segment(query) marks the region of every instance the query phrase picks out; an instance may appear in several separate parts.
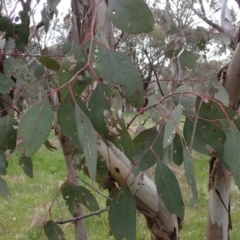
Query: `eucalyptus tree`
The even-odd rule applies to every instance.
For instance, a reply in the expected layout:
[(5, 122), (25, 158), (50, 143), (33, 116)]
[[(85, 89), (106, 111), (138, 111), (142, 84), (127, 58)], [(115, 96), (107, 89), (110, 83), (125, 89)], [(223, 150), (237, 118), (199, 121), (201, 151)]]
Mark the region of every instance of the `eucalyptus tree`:
[[(142, 0), (89, 0), (71, 0), (72, 25), (61, 55), (50, 55), (47, 47), (32, 55), (28, 45), (33, 36), (37, 37), (38, 31), (41, 26), (48, 32), (50, 22), (57, 13), (57, 6), (61, 0), (48, 0), (41, 13), (42, 21), (34, 27), (29, 26), (35, 6), (31, 0), (20, 1), (22, 9), (15, 18), (3, 11), (0, 20), (0, 30), (4, 33), (1, 41), (0, 122), (0, 176), (6, 175), (7, 163), (6, 150), (13, 151), (17, 149), (21, 156), (19, 162), (24, 171), (29, 177), (33, 176), (32, 157), (42, 145), (51, 148), (48, 138), (53, 127), (58, 135), (68, 171), (68, 179), (60, 186), (60, 191), (73, 218), (69, 220), (58, 220), (50, 218), (44, 225), (44, 230), (48, 239), (66, 239), (59, 225), (72, 221), (75, 225), (76, 239), (87, 239), (82, 204), (95, 215), (107, 210), (112, 234), (117, 239), (136, 239), (136, 209), (144, 215), (153, 239), (180, 239), (181, 224), (184, 218), (184, 205), (180, 186), (174, 173), (164, 159), (176, 165), (183, 165), (191, 192), (190, 202), (194, 207), (197, 203), (197, 190), (193, 165), (191, 156), (192, 150), (211, 156), (211, 185), (207, 239), (228, 239), (229, 217), (229, 193), (232, 174), (238, 187), (240, 187), (239, 170), (240, 163), (238, 143), (240, 124), (239, 116), (237, 112), (239, 91), (237, 78), (239, 70), (238, 59), (238, 46), (227, 70), (218, 75), (205, 76), (209, 95), (190, 90), (189, 86), (183, 84), (170, 94), (155, 94), (151, 101), (145, 102), (146, 89), (141, 76), (151, 78), (151, 70), (155, 75), (155, 81), (159, 80), (160, 70), (156, 70), (156, 63), (167, 59), (165, 64), (172, 63), (175, 73), (170, 76), (180, 83), (182, 72), (197, 69), (196, 45), (200, 51), (205, 51), (213, 31), (200, 27), (189, 29), (193, 12), (209, 24), (223, 36), (224, 42), (234, 48), (234, 37), (229, 28), (218, 26), (207, 18), (201, 1), (198, 9), (194, 2), (189, 6), (183, 1), (166, 1), (165, 16), (161, 5), (149, 6)], [(123, 49), (115, 35), (132, 37), (136, 34), (145, 34), (153, 30), (152, 35), (162, 31), (162, 40), (167, 42), (160, 48), (155, 48), (150, 36), (143, 39), (144, 49), (138, 53), (144, 66), (148, 63), (149, 70), (141, 74), (130, 58), (115, 48)], [(105, 208), (101, 209), (93, 194), (85, 188), (77, 184), (77, 168), (82, 169), (92, 180), (102, 184), (98, 175), (105, 176), (104, 186), (109, 190), (109, 197)], [(18, 103), (25, 95), (25, 87), (16, 87), (20, 78), (28, 79), (30, 87), (36, 81), (42, 82), (44, 89), (42, 99), (22, 114)], [(129, 129), (134, 119), (147, 110), (152, 127), (144, 127), (141, 123), (134, 138), (130, 136)], [(133, 108), (140, 109), (128, 124), (122, 114), (122, 98), (127, 99)], [(0, 194), (7, 199), (10, 195), (5, 179), (0, 177)], [(151, 178), (146, 171), (155, 165), (155, 175)], [(137, 63), (134, 53), (139, 50), (134, 48), (129, 56)], [(151, 10), (154, 6), (157, 18), (155, 22)], [(183, 114), (185, 119), (182, 132), (180, 126)], [(126, 43), (128, 49), (133, 47), (130, 41)]]

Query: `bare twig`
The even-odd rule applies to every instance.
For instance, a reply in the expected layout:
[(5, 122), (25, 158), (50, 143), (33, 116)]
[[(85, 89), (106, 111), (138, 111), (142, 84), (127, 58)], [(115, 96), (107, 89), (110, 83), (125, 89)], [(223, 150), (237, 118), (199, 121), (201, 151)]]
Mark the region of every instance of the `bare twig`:
[(162, 95), (163, 97), (164, 95), (164, 94), (160, 85), (158, 76), (155, 68), (154, 67), (154, 66), (151, 60), (148, 55), (147, 50), (144, 49), (143, 51), (145, 54), (152, 68), (157, 81), (157, 84), (159, 88), (160, 92)]
[(63, 220), (55, 221), (56, 224), (63, 224), (70, 223), (74, 223), (80, 220), (96, 215), (100, 214), (104, 212), (108, 211), (109, 207), (106, 207), (106, 208), (93, 212), (90, 213), (85, 215), (69, 219), (65, 220)]
[(79, 176), (76, 177), (79, 179), (89, 187), (93, 189), (95, 191), (101, 196), (107, 199), (112, 200), (112, 199), (107, 196), (106, 196), (103, 194), (97, 189), (88, 183), (83, 179)]

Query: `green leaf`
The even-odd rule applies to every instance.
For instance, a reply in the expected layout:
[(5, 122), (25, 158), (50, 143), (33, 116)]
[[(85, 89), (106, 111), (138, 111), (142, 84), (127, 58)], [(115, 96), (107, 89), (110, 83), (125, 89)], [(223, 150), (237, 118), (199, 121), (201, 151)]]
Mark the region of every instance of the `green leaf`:
[(4, 153), (0, 153), (0, 175), (4, 175), (2, 176), (6, 175), (7, 171), (6, 172), (7, 164), (6, 155)]
[(60, 64), (55, 60), (51, 58), (43, 56), (40, 56), (38, 60), (39, 60), (40, 63), (44, 66), (49, 69), (58, 71), (60, 68)]
[(14, 81), (10, 78), (1, 73), (0, 74), (0, 93), (2, 94), (6, 94), (10, 92), (10, 91), (15, 85)]
[(188, 149), (184, 147), (183, 150), (184, 166), (187, 180), (189, 187), (190, 185), (191, 191), (191, 197), (190, 202), (191, 206), (195, 207), (197, 203), (198, 199), (196, 183), (194, 170), (193, 163), (191, 157), (191, 156)]
[(179, 218), (183, 219), (184, 215), (184, 205), (180, 188), (177, 180), (174, 174), (163, 162), (159, 161), (158, 162), (157, 167), (155, 173), (155, 181), (157, 188), (157, 190), (163, 201), (168, 210), (171, 214), (176, 214)]
[(21, 155), (19, 159), (19, 164), (23, 170), (26, 175), (31, 178), (33, 178), (33, 164), (32, 159), (31, 157), (27, 157), (23, 155)]
[(1, 17), (0, 20), (0, 31), (2, 32), (6, 32), (5, 37), (7, 40), (9, 37), (13, 37), (14, 31), (14, 25), (11, 19), (7, 17)]
[[(83, 48), (84, 47), (79, 47), (75, 49), (74, 49), (66, 54), (66, 55), (62, 61), (60, 68), (59, 75), (60, 86), (64, 85), (65, 84), (75, 77), (75, 83), (73, 88), (75, 93), (79, 94), (84, 90), (87, 85), (91, 83), (92, 76), (91, 71), (87, 69), (78, 74), (77, 74), (87, 63), (88, 54), (88, 50)], [(65, 86), (60, 92), (62, 100), (69, 92), (68, 86)]]
[(6, 199), (9, 200), (10, 198), (10, 194), (7, 184), (6, 184), (5, 180), (0, 177), (0, 196), (1, 196)]
[(133, 158), (134, 159), (136, 164), (137, 164), (134, 170), (134, 174), (136, 174), (142, 171), (144, 171), (151, 167), (155, 164), (158, 159), (156, 157), (160, 158), (163, 152), (163, 134), (158, 132), (155, 127), (151, 128), (150, 128), (143, 131), (135, 137), (133, 141), (135, 150), (135, 154)]
[(144, 0), (109, 0), (108, 3), (108, 14), (111, 21), (117, 28), (125, 32), (130, 33), (142, 33), (151, 31), (153, 28), (154, 21), (153, 16), (148, 6), (145, 2)]
[(172, 41), (168, 44), (167, 44), (165, 52), (165, 56), (168, 58), (173, 58), (173, 57), (178, 55), (181, 52), (182, 48), (181, 46), (175, 44), (175, 41), (174, 40)]
[(46, 7), (44, 6), (42, 11), (41, 12), (42, 20), (44, 27), (45, 33), (47, 33), (49, 29), (50, 23), (50, 22), (47, 12)]
[(144, 103), (144, 93), (141, 76), (133, 64), (128, 57), (123, 54), (119, 52), (108, 50), (110, 51), (106, 51), (106, 52), (103, 64), (103, 76), (104, 80), (118, 84), (124, 89), (125, 94), (129, 101), (132, 106), (136, 108), (141, 108)]
[(14, 150), (16, 146), (17, 130), (13, 127), (18, 125), (18, 123), (14, 118), (9, 116), (5, 116), (5, 117), (0, 118), (0, 151), (6, 151), (7, 149)]
[(17, 36), (15, 41), (16, 41), (16, 46), (20, 52), (21, 51), (24, 52), (25, 50), (25, 48), (28, 42), (30, 31), (29, 33), (29, 28), (24, 24), (20, 23), (22, 24), (16, 24), (15, 27), (15, 35)]
[(62, 230), (54, 221), (51, 220), (47, 221), (44, 225), (44, 230), (46, 237), (47, 235), (48, 240), (65, 240), (64, 234)]
[(69, 211), (72, 215), (73, 216), (79, 208), (81, 203), (82, 204), (91, 212), (96, 211), (100, 209), (97, 201), (91, 192), (87, 189), (81, 186), (75, 186), (68, 182), (64, 182), (62, 186), (61, 187), (61, 192), (63, 197), (66, 202), (66, 204), (68, 207)]
[(192, 53), (194, 52), (189, 51), (185, 49), (184, 49), (182, 53), (180, 54), (179, 59), (182, 70), (188, 70), (186, 69), (194, 70), (196, 66), (196, 58), (194, 54)]
[[(57, 116), (58, 122), (60, 126), (61, 130), (64, 134), (65, 136), (69, 138), (71, 144), (72, 144), (79, 149), (80, 146), (79, 143), (77, 132), (75, 117), (75, 104), (70, 95), (69, 93), (62, 101), (58, 109)], [(80, 97), (75, 96), (75, 100), (80, 108), (87, 114), (87, 109), (84, 102), (79, 98)]]
[(179, 103), (180, 104), (184, 107), (183, 108), (182, 110), (184, 114), (191, 114), (191, 115), (195, 113), (195, 106), (196, 98), (193, 94), (189, 93), (191, 90), (188, 86), (184, 85), (182, 85), (174, 91), (172, 98), (175, 105), (176, 107)]
[(124, 186), (121, 193), (116, 196), (115, 196), (110, 205), (109, 212), (109, 221), (111, 229), (112, 232), (116, 240), (123, 240), (121, 239), (131, 240), (136, 239), (136, 207), (135, 200), (132, 194), (126, 185), (124, 185)]
[(34, 72), (34, 76), (35, 78), (39, 78), (43, 77), (44, 73), (44, 67), (41, 65), (39, 65), (35, 67)]
[[(195, 134), (193, 141), (192, 148), (198, 152), (203, 154), (210, 155), (212, 154), (212, 150), (215, 150), (216, 154), (220, 155), (223, 147), (223, 144), (225, 140), (225, 134), (221, 128), (220, 124), (208, 121), (208, 119), (204, 120), (199, 118), (197, 121), (196, 129)], [(184, 137), (186, 141), (189, 146), (191, 145), (192, 137), (193, 132), (194, 134), (194, 126), (196, 119), (197, 118), (190, 117), (186, 117), (186, 121), (185, 122), (183, 131), (184, 133)], [(209, 148), (210, 145), (213, 149)]]
[(183, 160), (183, 155), (184, 141), (180, 135), (180, 134), (177, 133), (175, 136), (175, 137), (173, 141), (173, 157), (172, 159), (175, 164), (180, 166), (182, 163), (184, 159)]
[(47, 139), (49, 135), (52, 128), (52, 113), (51, 106), (48, 100), (44, 100), (39, 103), (27, 111), (23, 116), (20, 121), (18, 132), (18, 151), (23, 154), (27, 157), (32, 156), (41, 146)]
[(89, 174), (92, 180), (94, 181), (96, 177), (97, 156), (97, 144), (95, 135), (95, 131), (93, 128), (91, 123), (88, 118), (76, 103), (75, 106), (75, 117), (77, 133), (78, 138), (81, 145), (83, 149), (86, 161), (88, 168)]
[(168, 119), (165, 125), (164, 132), (163, 148), (164, 148), (171, 144), (174, 138), (179, 125), (181, 121), (182, 113), (182, 106), (179, 104), (174, 108), (170, 114)]
[(240, 150), (239, 146), (240, 140), (240, 133), (234, 127), (232, 128), (231, 128), (227, 136), (226, 140), (224, 144), (223, 153), (223, 159), (226, 164), (230, 167), (230, 171), (231, 171), (234, 177), (234, 180), (240, 191)]

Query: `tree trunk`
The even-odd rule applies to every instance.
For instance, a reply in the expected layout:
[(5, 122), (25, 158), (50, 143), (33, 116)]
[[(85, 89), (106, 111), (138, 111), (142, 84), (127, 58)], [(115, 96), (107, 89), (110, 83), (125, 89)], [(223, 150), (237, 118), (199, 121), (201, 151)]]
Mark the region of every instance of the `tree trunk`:
[[(69, 139), (62, 134), (60, 130), (59, 130), (58, 134), (61, 145), (65, 159), (68, 175), (68, 181), (72, 183), (75, 186), (79, 185), (78, 184), (77, 174), (76, 170), (73, 166), (72, 162), (73, 158), (72, 159), (73, 148), (69, 143)], [(75, 230), (76, 240), (87, 240), (87, 237), (85, 223), (84, 219), (80, 220), (75, 222)], [(78, 209), (76, 211), (73, 217), (79, 217), (84, 215), (83, 212), (82, 206), (80, 205)]]
[(213, 157), (210, 161), (210, 165), (209, 174), (210, 172), (209, 181), (209, 186), (210, 190), (209, 199), (209, 205), (206, 240), (229, 240), (229, 229), (231, 229), (230, 212), (230, 191), (231, 185), (232, 175), (229, 171), (224, 168), (219, 159)]

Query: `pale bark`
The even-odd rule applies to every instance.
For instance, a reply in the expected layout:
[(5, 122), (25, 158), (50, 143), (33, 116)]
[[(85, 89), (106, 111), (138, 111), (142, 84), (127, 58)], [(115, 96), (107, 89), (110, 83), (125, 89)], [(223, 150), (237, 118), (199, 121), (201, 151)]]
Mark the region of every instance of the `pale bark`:
[(219, 159), (212, 158), (210, 165), (210, 179), (209, 177), (210, 182), (209, 205), (209, 210), (207, 228), (207, 233), (206, 240), (229, 240), (229, 228), (231, 227), (230, 216), (230, 192), (232, 176), (231, 172), (230, 172), (223, 167)]
[[(67, 171), (68, 177), (68, 181), (74, 185), (75, 186), (79, 185), (78, 184), (77, 174), (76, 170), (73, 166), (73, 162), (72, 164), (73, 159), (72, 155), (73, 151), (73, 146), (69, 144), (69, 139), (62, 134), (60, 130), (59, 130), (58, 134), (65, 160), (66, 164)], [(87, 236), (85, 224), (85, 220), (83, 219), (82, 219), (75, 222), (75, 232), (76, 240), (87, 240)], [(80, 205), (75, 212), (73, 216), (74, 218), (80, 217), (84, 215), (83, 212), (82, 206)]]

